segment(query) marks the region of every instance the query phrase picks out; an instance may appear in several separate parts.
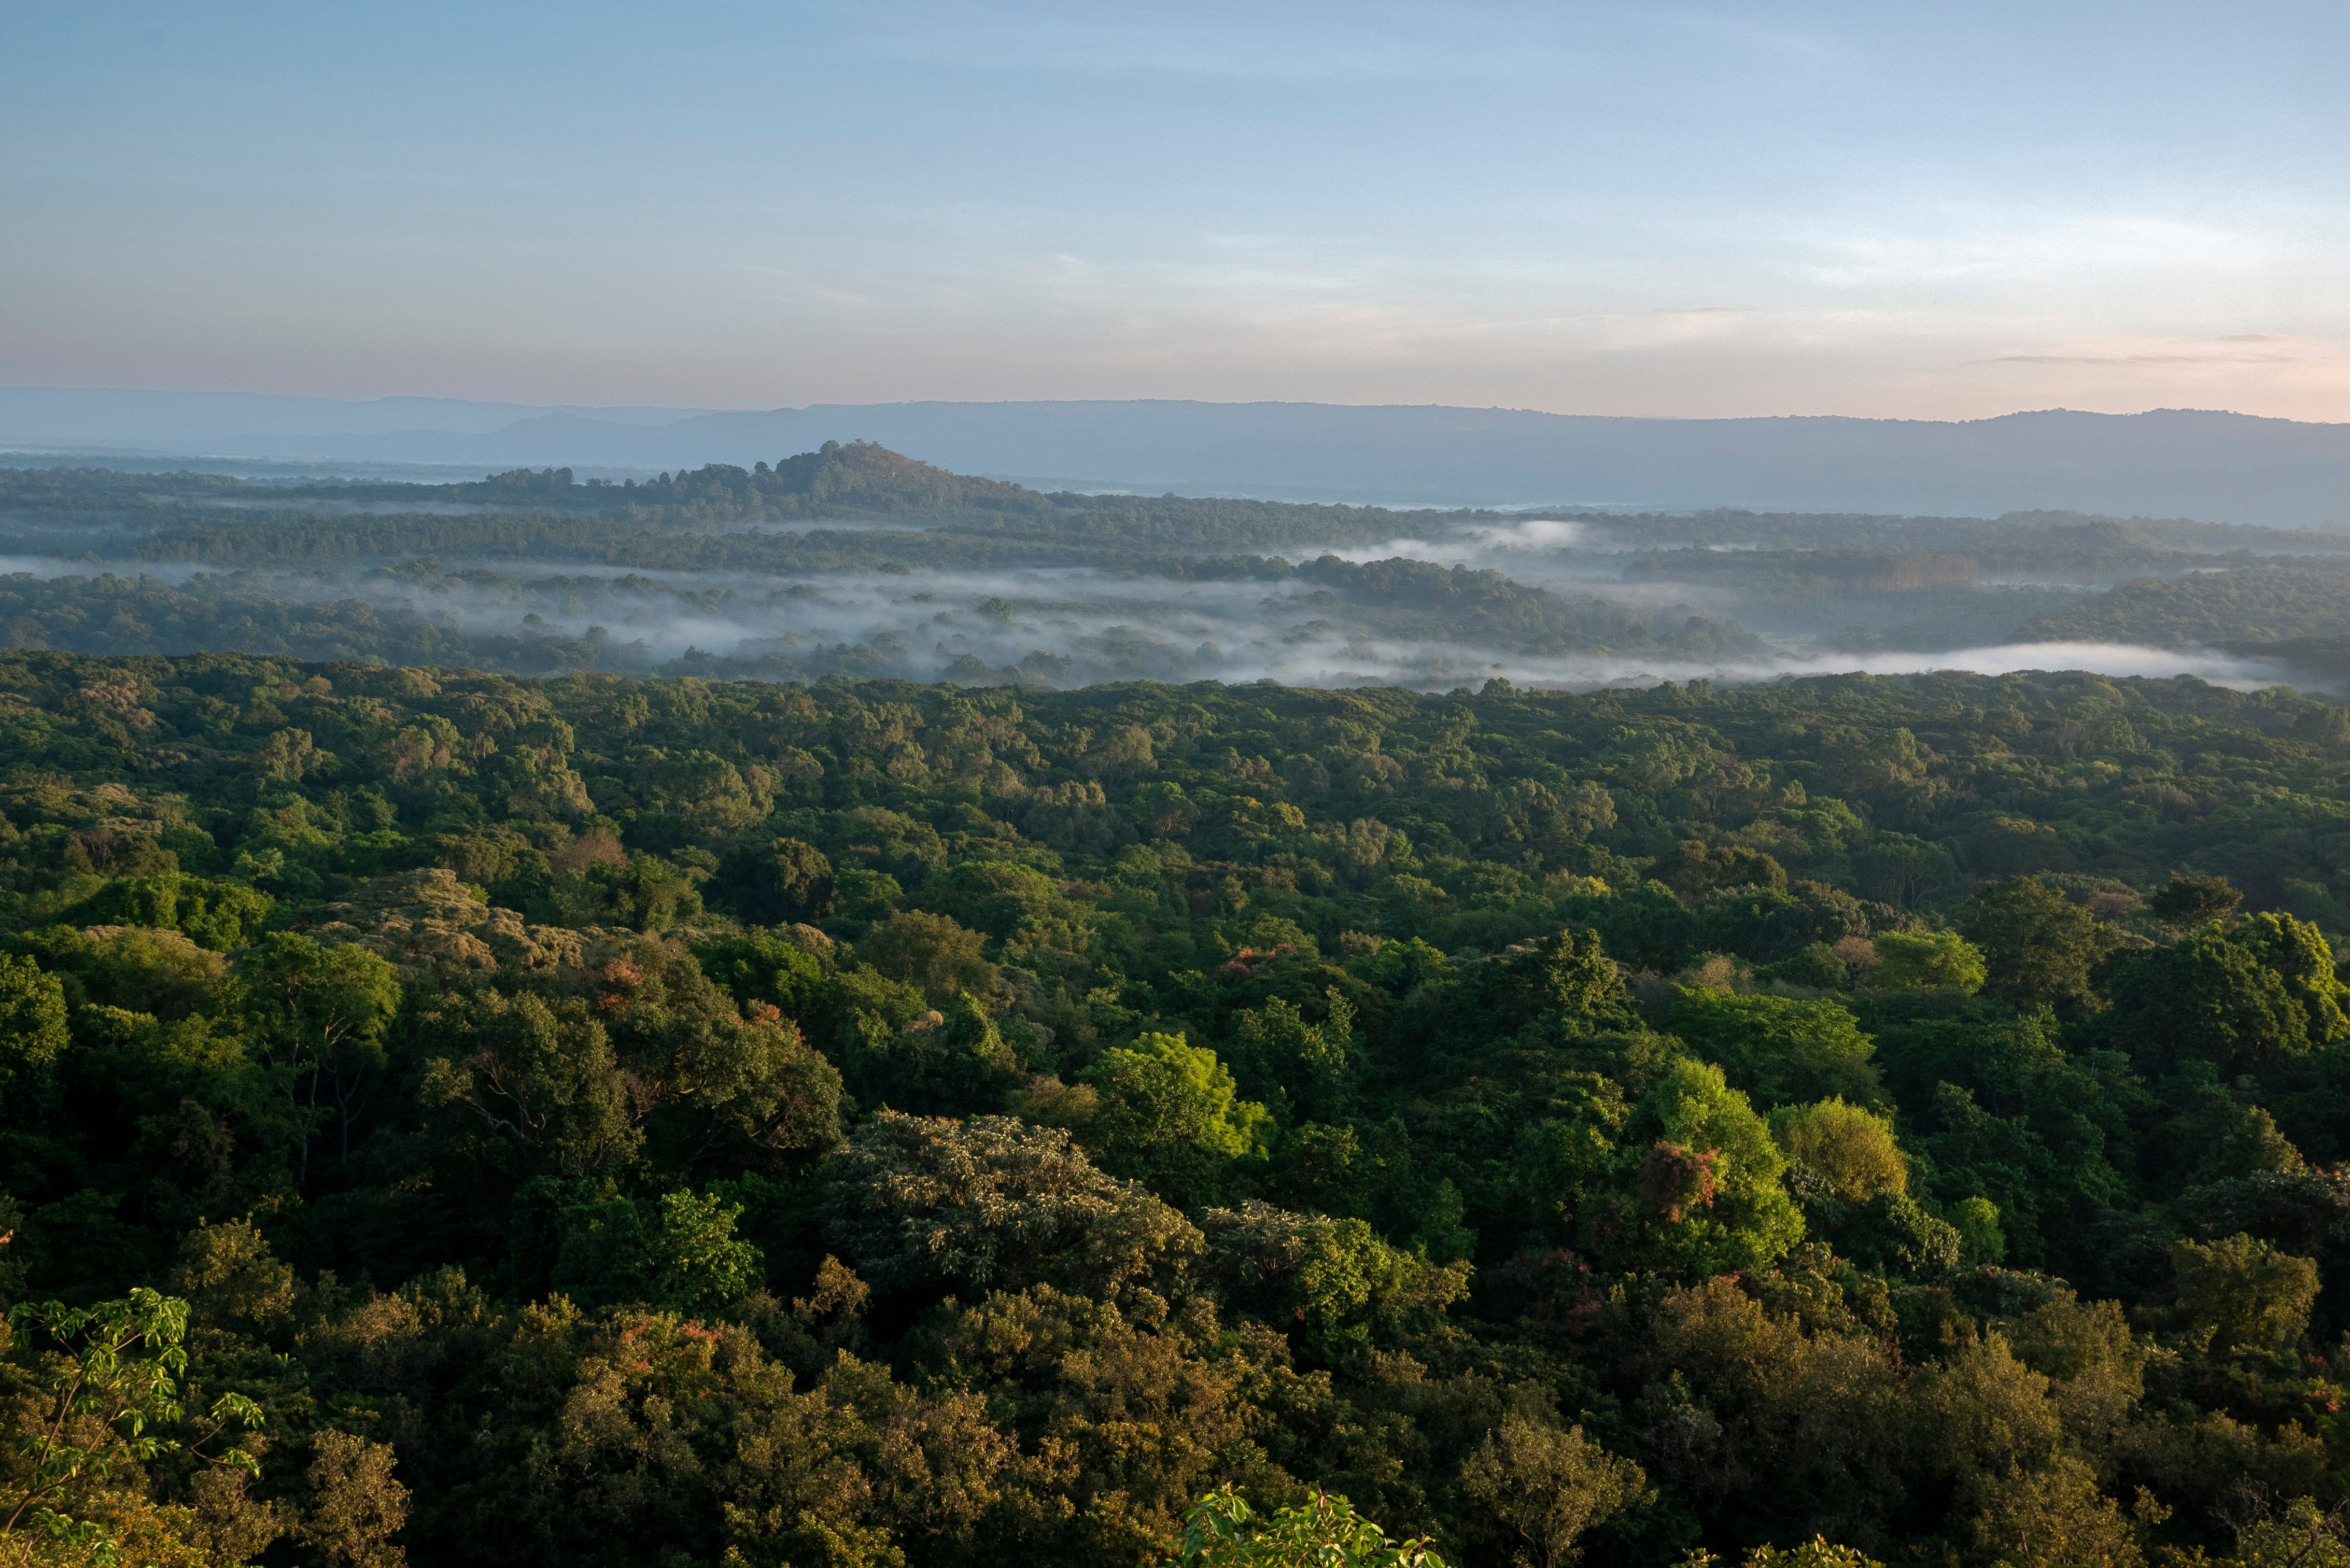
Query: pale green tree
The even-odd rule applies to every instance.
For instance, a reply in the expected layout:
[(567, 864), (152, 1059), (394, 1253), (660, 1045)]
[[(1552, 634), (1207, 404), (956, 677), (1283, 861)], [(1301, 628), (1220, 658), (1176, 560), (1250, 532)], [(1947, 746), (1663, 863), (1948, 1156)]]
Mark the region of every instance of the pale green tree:
[(1515, 1561), (1531, 1568), (1563, 1568), (1582, 1557), (1581, 1539), (1587, 1531), (1647, 1500), (1646, 1476), (1638, 1464), (1612, 1454), (1585, 1436), (1579, 1425), (1561, 1430), (1513, 1415), (1485, 1438), (1461, 1468), (1462, 1490), (1515, 1532), (1521, 1543)]

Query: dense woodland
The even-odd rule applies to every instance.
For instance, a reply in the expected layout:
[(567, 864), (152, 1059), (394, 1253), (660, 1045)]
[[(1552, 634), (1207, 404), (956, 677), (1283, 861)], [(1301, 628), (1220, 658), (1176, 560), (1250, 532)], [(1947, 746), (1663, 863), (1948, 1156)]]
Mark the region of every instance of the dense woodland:
[(2207, 642), (2263, 643), (2311, 638), (2344, 639), (2350, 625), (2350, 572), (2341, 561), (2289, 560), (2240, 570), (2166, 579), (2138, 579), (2121, 584), (2111, 593), (2075, 605), (2024, 628), (2030, 636), (2125, 640), (2160, 645)]
[[(881, 634), (852, 645), (816, 642), (666, 659), (639, 639), (596, 628), (570, 636), (557, 623), (588, 596), (625, 614), (791, 621), (795, 609), (793, 585), (755, 583), (707, 587), (631, 572), (608, 578), (483, 566), (452, 572), (430, 558), (339, 577), (202, 574), (178, 585), (159, 577), (114, 574), (0, 576), (0, 639), (9, 646), (78, 652), (161, 651), (224, 648), (313, 659), (459, 665), (509, 674), (694, 672), (782, 680), (901, 673), (907, 639)], [(1362, 565), (1326, 556), (1298, 565), (1250, 556), (1163, 564), (1149, 575), (1178, 581), (1314, 584), (1288, 607), (1297, 626), (1325, 628), (1342, 619), (1352, 631), (1403, 640), (1457, 639), (1496, 652), (1544, 655), (1611, 650), (1685, 659), (1731, 657), (1761, 650), (1761, 640), (1732, 624), (1696, 615), (1655, 617), (1597, 595), (1555, 593), (1486, 571), (1401, 558)], [(962, 681), (1059, 684), (1069, 656), (1046, 648), (1003, 668), (972, 659), (954, 672)], [(1010, 618), (1011, 607), (981, 606), (981, 617)]]
[(518, 471), (464, 484), (257, 484), (214, 474), (126, 474), (100, 469), (0, 469), (0, 515), (34, 527), (110, 524), (128, 533), (179, 536), (149, 558), (228, 559), (200, 551), (250, 553), (257, 540), (303, 556), (364, 546), (410, 554), (473, 545), (515, 550), (577, 540), (590, 524), (618, 536), (650, 529), (683, 534), (805, 521), (917, 518), (932, 529), (1071, 544), (1103, 543), (1125, 551), (1385, 540), (1439, 518), (1454, 525), (1499, 520), (1492, 513), (1436, 513), (1215, 498), (1040, 493), (1014, 484), (952, 473), (866, 442), (827, 447), (750, 470), (720, 463), (645, 483), (575, 482), (571, 470)]
[(1841, 679), (1575, 694), (1131, 685), (1083, 690), (507, 676), (232, 655), (109, 659), (0, 654), (0, 1552), (59, 1563), (883, 1565), (1303, 1562), (1303, 1542), (1417, 1537), (1446, 1563), (2097, 1564), (2339, 1563), (2350, 1428), (2350, 1033), (2333, 945), (2350, 935), (2350, 713), (2292, 692), (2081, 677)]
[[(228, 648), (307, 659), (459, 666), (527, 676), (581, 671), (809, 681), (841, 676), (1055, 686), (1139, 678), (1365, 680), (1441, 690), (1497, 672), (1562, 683), (1768, 668), (1773, 659), (2063, 640), (2230, 649), (2274, 659), (2293, 679), (2337, 690), (2350, 663), (2350, 535), (2031, 513), (1994, 519), (1759, 514), (1629, 514), (1557, 508), (1529, 528), (1524, 513), (1417, 511), (1201, 498), (1054, 493), (948, 472), (868, 443), (847, 443), (746, 470), (724, 465), (613, 484), (549, 469), (453, 484), (240, 480), (214, 474), (0, 468), (0, 554), (21, 569), (0, 575), (0, 646), (93, 653), (176, 654)], [(1187, 611), (1201, 585), (1263, 586), (1263, 607), (1228, 594), (1205, 625)], [(818, 616), (806, 596), (846, 588), (856, 606)], [(1129, 584), (1123, 622), (1103, 625), (1098, 605)]]

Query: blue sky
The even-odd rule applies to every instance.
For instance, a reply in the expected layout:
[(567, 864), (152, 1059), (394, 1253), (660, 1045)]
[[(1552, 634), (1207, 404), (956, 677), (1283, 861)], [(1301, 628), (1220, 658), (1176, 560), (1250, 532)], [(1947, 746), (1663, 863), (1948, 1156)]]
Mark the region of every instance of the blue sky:
[(2350, 6), (2307, 5), (120, 5), (0, 6), (0, 381), (724, 407), (935, 398), (1176, 397), (1456, 403), (1662, 416), (1816, 412), (1967, 418), (2025, 408), (2222, 407), (2307, 419), (2350, 419), (2350, 121), (2344, 86)]

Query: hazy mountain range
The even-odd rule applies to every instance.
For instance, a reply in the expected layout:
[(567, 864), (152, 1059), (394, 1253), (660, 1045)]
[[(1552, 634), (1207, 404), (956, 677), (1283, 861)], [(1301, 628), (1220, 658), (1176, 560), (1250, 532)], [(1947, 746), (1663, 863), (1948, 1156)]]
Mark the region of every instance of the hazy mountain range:
[(733, 410), (536, 406), (421, 398), (351, 401), (249, 394), (0, 388), (0, 448), (21, 452), (494, 468), (555, 465), (619, 472), (776, 460), (833, 440), (871, 439), (946, 467), (1054, 487), (1414, 504), (1756, 508), (1981, 515), (2043, 508), (2312, 527), (2350, 520), (2350, 428), (2193, 410), (2112, 415), (2052, 410), (1958, 422), (1823, 417), (1680, 420), (1570, 416), (1503, 409), (1148, 400), (893, 403)]

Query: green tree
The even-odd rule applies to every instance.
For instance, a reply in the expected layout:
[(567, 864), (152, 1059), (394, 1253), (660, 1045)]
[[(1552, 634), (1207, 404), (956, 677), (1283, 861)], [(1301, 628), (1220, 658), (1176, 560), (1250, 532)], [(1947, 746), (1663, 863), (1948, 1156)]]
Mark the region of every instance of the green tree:
[(296, 1301), (294, 1271), (273, 1254), (266, 1240), (248, 1219), (217, 1224), (200, 1223), (182, 1240), (170, 1284), (189, 1304), (192, 1331), (263, 1338), (289, 1322)]
[(652, 1302), (687, 1311), (720, 1311), (741, 1302), (764, 1282), (764, 1261), (758, 1249), (734, 1235), (743, 1207), (686, 1189), (662, 1194), (660, 1223), (649, 1250), (646, 1272)]
[(329, 1428), (318, 1432), (311, 1441), (312, 1461), (306, 1475), (312, 1499), (299, 1526), (298, 1536), (337, 1568), (406, 1568), (406, 1553), (391, 1539), (407, 1521), (410, 1490), (392, 1476), (397, 1461), (392, 1446)]
[(1080, 1082), (1096, 1092), (1097, 1109), (1083, 1131), (1083, 1140), (1111, 1171), (1143, 1180), (1188, 1208), (1209, 1199), (1220, 1168), (1235, 1158), (1267, 1152), (1272, 1133), (1271, 1117), (1263, 1106), (1237, 1099), (1234, 1079), (1211, 1048), (1190, 1045), (1182, 1034), (1143, 1033), (1128, 1046), (1111, 1048), (1080, 1075)]
[(1270, 997), (1263, 1007), (1242, 1012), (1232, 1056), (1260, 1085), (1277, 1092), (1305, 1116), (1323, 1120), (1337, 1119), (1351, 1105), (1358, 1064), (1354, 1007), (1334, 987), (1325, 992), (1328, 1010), (1322, 1023), (1308, 1023), (1300, 1007), (1284, 997)]
[[(1684, 1059), (1672, 1063), (1637, 1108), (1627, 1132), (1648, 1152), (1640, 1168), (1627, 1173), (1639, 1189), (1638, 1230), (1644, 1250), (1683, 1278), (1766, 1268), (1804, 1238), (1804, 1218), (1781, 1182), (1787, 1163), (1745, 1096), (1730, 1087), (1717, 1065)], [(1689, 1158), (1704, 1156), (1702, 1178), (1692, 1186), (1674, 1181), (1668, 1191), (1655, 1180), (1662, 1164), (1658, 1149), (1688, 1151)]]
[(1806, 1106), (1780, 1107), (1769, 1118), (1773, 1137), (1791, 1161), (1814, 1174), (1833, 1199), (1846, 1204), (1865, 1204), (1881, 1193), (1907, 1191), (1909, 1168), (1888, 1118), (1835, 1097)]
[(2307, 1328), (2309, 1314), (2318, 1293), (2318, 1272), (2313, 1261), (2287, 1254), (2265, 1241), (2241, 1234), (2210, 1243), (2181, 1240), (2169, 1250), (2177, 1297), (2166, 1319), (2194, 1348), (2221, 1355), (2241, 1349), (2285, 1349), (2298, 1342)]
[(1839, 1251), (1848, 1253), (1855, 1264), (1886, 1272), (1932, 1281), (1945, 1277), (1960, 1263), (1965, 1251), (1964, 1238), (1955, 1226), (1929, 1212), (1907, 1193), (1884, 1190), (1831, 1231)]
[(2081, 1005), (2094, 1000), (2090, 972), (2111, 948), (2111, 934), (2089, 910), (2074, 904), (2035, 877), (2019, 877), (1981, 889), (1969, 898), (1960, 913), (1959, 930), (1981, 952), (1986, 971), (1985, 988), (2024, 1010), (2062, 1003)]
[(1394, 1543), (1374, 1522), (1358, 1515), (1346, 1498), (1315, 1490), (1303, 1504), (1277, 1509), (1270, 1518), (1261, 1518), (1228, 1486), (1201, 1498), (1185, 1515), (1183, 1532), (1173, 1547), (1180, 1568), (1445, 1568), (1444, 1561), (1419, 1538)]
[(1406, 1330), (1431, 1325), (1443, 1310), (1465, 1293), (1472, 1270), (1465, 1261), (1437, 1267), (1423, 1256), (1388, 1244), (1362, 1220), (1293, 1213), (1251, 1199), (1236, 1210), (1213, 1209), (1201, 1217), (1210, 1251), (1206, 1264), (1233, 1296), (1269, 1321), (1295, 1326), (1306, 1348), (1324, 1361), (1351, 1361), (1378, 1344), (1392, 1343)]
[(2263, 1515), (2240, 1529), (2231, 1563), (2237, 1568), (2350, 1568), (2350, 1521), (2346, 1521), (2341, 1506), (2322, 1510), (2312, 1496), (2294, 1498), (2279, 1514), (2263, 1510)]
[(33, 960), (0, 953), (0, 1090), (26, 1095), (47, 1075), (68, 1043), (66, 1005), (62, 985), (57, 978), (44, 972)]
[(1000, 1106), (1022, 1078), (1023, 1062), (997, 1023), (969, 992), (950, 1000), (944, 1011), (934, 1010), (894, 1028), (879, 1012), (859, 1011), (848, 1055), (848, 1082), (864, 1104), (923, 1114), (964, 1114)]
[(452, 995), (421, 1019), (421, 1033), (437, 1052), (424, 1063), (419, 1096), (427, 1107), (463, 1107), (470, 1129), (518, 1151), (525, 1162), (565, 1176), (581, 1176), (625, 1165), (634, 1158), (644, 1138), (627, 1080), (605, 1030), (577, 998), (551, 1003), (537, 995), (484, 991)]
[[(798, 927), (786, 933), (757, 931), (723, 935), (694, 944), (693, 952), (705, 975), (729, 991), (746, 1012), (757, 1003), (766, 1002), (809, 1032), (825, 1036), (819, 1022), (829, 1019), (835, 1003), (827, 971), (830, 943), (811, 928)], [(811, 950), (810, 944), (820, 944), (820, 950)]]
[(769, 802), (752, 788), (731, 761), (699, 748), (672, 753), (649, 748), (637, 760), (632, 785), (648, 815), (675, 823), (690, 829), (738, 831), (754, 826), (764, 815)]
[[(257, 1462), (244, 1447), (211, 1448), (234, 1427), (252, 1432), (265, 1421), (260, 1407), (238, 1393), (221, 1394), (203, 1416), (191, 1417), (182, 1406), (188, 1303), (141, 1287), (124, 1298), (78, 1309), (56, 1303), (20, 1304), (8, 1314), (8, 1330), (41, 1355), (38, 1369), (24, 1381), (21, 1422), (10, 1435), (20, 1461), (0, 1472), (0, 1546), (17, 1545), (33, 1536), (109, 1562), (117, 1550), (103, 1523), (88, 1514), (110, 1488), (130, 1484), (137, 1467), (168, 1454), (185, 1454), (205, 1464), (256, 1471)], [(193, 1443), (166, 1433), (191, 1430)]]
[(763, 850), (738, 857), (727, 866), (725, 880), (743, 916), (752, 922), (767, 925), (821, 919), (834, 911), (835, 880), (832, 863), (820, 850), (802, 840), (787, 836), (775, 838)]
[(2338, 977), (2336, 953), (2317, 926), (2284, 913), (2261, 912), (2248, 918), (2237, 940), (2282, 980), (2286, 991), (2302, 1007), (2311, 1044), (2324, 1045), (2350, 1037), (2350, 1015), (2344, 1011), (2350, 991)]
[(1001, 939), (1047, 919), (1062, 902), (1056, 884), (1028, 867), (1009, 862), (983, 861), (952, 865), (929, 877), (920, 892), (923, 903), (980, 932)]
[(1617, 965), (1603, 951), (1600, 938), (1590, 931), (1567, 929), (1478, 968), (1471, 983), (1471, 1027), (1488, 1036), (1508, 1035), (1544, 1014), (1555, 1015), (1574, 1032), (1627, 1027), (1637, 1021), (1632, 1001)]
[(1531, 1568), (1560, 1568), (1581, 1559), (1580, 1540), (1588, 1530), (1650, 1499), (1641, 1467), (1586, 1439), (1579, 1425), (1562, 1431), (1510, 1415), (1482, 1443), (1461, 1468), (1462, 1490), (1496, 1515), (1523, 1542), (1516, 1560)]
[(831, 1146), (839, 1137), (841, 1084), (839, 1072), (770, 1005), (753, 1004), (746, 1018), (730, 996), (705, 976), (690, 952), (642, 939), (597, 967), (593, 1004), (629, 1085), (631, 1109), (645, 1126), (648, 1158), (681, 1177), (721, 1158), (775, 1166)]
[(1988, 1505), (1974, 1521), (1977, 1539), (1994, 1561), (2063, 1568), (2137, 1568), (2144, 1559), (2132, 1523), (2116, 1504), (2099, 1490), (2095, 1473), (2084, 1460), (2066, 1455), (2043, 1467), (1988, 1479)]
[(1202, 1247), (1199, 1231), (1145, 1189), (1097, 1169), (1064, 1129), (1038, 1128), (1010, 1116), (980, 1116), (962, 1124), (885, 1111), (856, 1134), (826, 1169), (825, 1234), (858, 1272), (880, 1291), (920, 1291), (953, 1283), (985, 1290), (1045, 1282), (1074, 1291), (1112, 1293), (1136, 1284), (1170, 1282)]
[(2000, 1212), (1996, 1205), (1979, 1196), (1970, 1196), (1950, 1206), (1948, 1220), (1961, 1238), (1961, 1262), (1970, 1264), (1997, 1263), (2004, 1260), (2007, 1250), (2006, 1239), (2000, 1226)]
[(982, 957), (983, 933), (966, 928), (949, 916), (905, 909), (878, 923), (858, 944), (858, 955), (887, 978), (920, 986), (937, 1002), (970, 990), (985, 995), (994, 990), (998, 980), (993, 967)]
[(1698, 1054), (1719, 1064), (1731, 1082), (1767, 1107), (1834, 1096), (1866, 1103), (1877, 1098), (1877, 1075), (1870, 1059), (1876, 1046), (1852, 1012), (1836, 1002), (1767, 995), (1726, 995), (1705, 989), (1679, 989), (1665, 1026)]
[(2215, 925), (2196, 929), (2175, 945), (2133, 955), (2120, 966), (2112, 981), (2113, 1007), (2106, 1023), (2109, 1036), (2130, 1051), (2150, 1075), (2175, 1072), (2184, 1063), (2207, 1063), (2230, 1075), (2247, 1066), (2304, 1055), (2312, 1049), (2311, 1002), (2322, 1009), (2334, 1003), (2331, 994), (2305, 984), (2300, 995), (2256, 947), (2232, 939)]
[(2168, 884), (2147, 898), (2147, 909), (2164, 924), (2175, 929), (2186, 929), (2225, 918), (2241, 902), (2242, 893), (2219, 876), (2184, 875), (2174, 870)]
[(760, 1250), (734, 1234), (743, 1207), (686, 1189), (671, 1190), (654, 1202), (634, 1199), (605, 1188), (571, 1205), (559, 1218), (560, 1247), (554, 1275), (556, 1288), (591, 1304), (635, 1303), (690, 1314), (718, 1314), (743, 1303), (764, 1282), (764, 1263)]
[(1988, 973), (1984, 956), (1956, 931), (1916, 932), (1887, 931), (1879, 933), (1871, 942), (1877, 961), (1870, 974), (1870, 983), (1879, 989), (1899, 991), (1948, 988), (1970, 994), (1982, 988)]
[(698, 885), (709, 874), (700, 867), (681, 864), (656, 855), (634, 852), (617, 871), (598, 867), (609, 915), (619, 923), (648, 933), (663, 931), (698, 918), (702, 907)]
[(300, 932), (272, 933), (234, 971), (240, 1010), (269, 1049), (289, 1102), (296, 1104), (302, 1125), (296, 1185), (306, 1185), (311, 1138), (321, 1117), (320, 1085), (328, 1085), (345, 1158), (348, 1157), (350, 1127), (385, 1060), (383, 1036), (400, 1002), (400, 991), (393, 967), (379, 955), (354, 943), (322, 944)]

